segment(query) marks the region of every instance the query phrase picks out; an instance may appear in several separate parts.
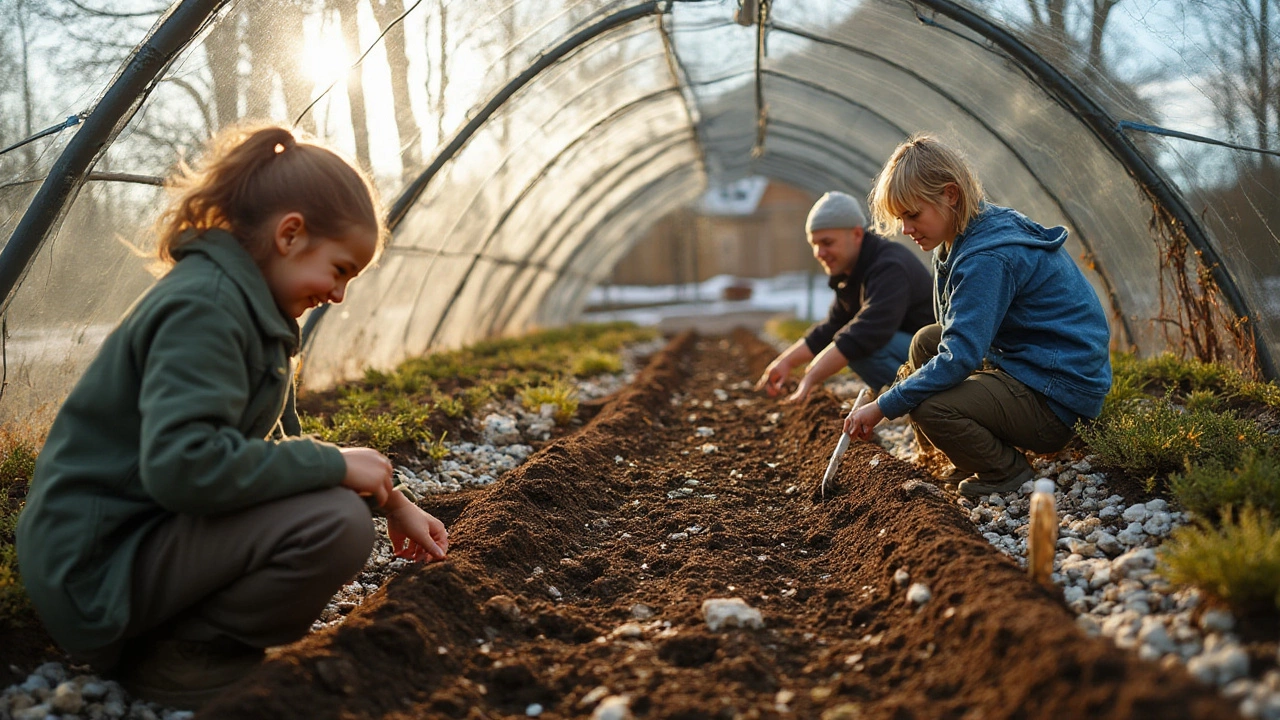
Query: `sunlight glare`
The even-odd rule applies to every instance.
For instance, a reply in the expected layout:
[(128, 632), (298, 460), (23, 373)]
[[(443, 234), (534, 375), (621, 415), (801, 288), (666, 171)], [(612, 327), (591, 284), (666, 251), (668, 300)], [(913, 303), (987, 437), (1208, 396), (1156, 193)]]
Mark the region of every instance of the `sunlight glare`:
[(327, 23), (317, 35), (313, 35), (304, 45), (302, 50), (303, 56), (302, 60), (304, 70), (318, 88), (323, 88), (336, 81), (342, 82), (350, 68), (351, 60), (348, 56), (340, 29), (335, 24)]

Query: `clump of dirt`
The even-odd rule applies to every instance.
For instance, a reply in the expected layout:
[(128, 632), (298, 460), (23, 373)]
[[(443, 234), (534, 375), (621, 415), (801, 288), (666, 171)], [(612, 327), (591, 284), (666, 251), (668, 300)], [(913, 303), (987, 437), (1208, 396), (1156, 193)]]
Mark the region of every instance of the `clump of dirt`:
[[(580, 433), (555, 441), (489, 488), (471, 492), (452, 527), (450, 559), (404, 572), (353, 613), (344, 625), (286, 648), (243, 685), (206, 708), (200, 717), (255, 718), (518, 717), (537, 702), (547, 718), (589, 716), (602, 691), (629, 696), (632, 713), (641, 718), (819, 717), (839, 706), (857, 705), (865, 718), (1098, 717), (1222, 718), (1235, 716), (1234, 707), (1178, 670), (1164, 670), (1075, 630), (1074, 616), (1056, 593), (1032, 584), (1017, 566), (985, 543), (956, 506), (916, 470), (873, 445), (855, 442), (843, 459), (835, 492), (820, 500), (816, 489), (840, 430), (839, 404), (824, 391), (797, 405), (783, 405), (750, 391), (751, 384), (774, 353), (753, 337), (735, 334), (731, 339), (677, 337), (630, 386), (612, 399)], [(701, 603), (712, 597), (739, 597), (763, 613), (765, 628), (710, 631), (702, 618)], [(918, 606), (894, 577), (899, 569), (929, 588), (930, 600)]]

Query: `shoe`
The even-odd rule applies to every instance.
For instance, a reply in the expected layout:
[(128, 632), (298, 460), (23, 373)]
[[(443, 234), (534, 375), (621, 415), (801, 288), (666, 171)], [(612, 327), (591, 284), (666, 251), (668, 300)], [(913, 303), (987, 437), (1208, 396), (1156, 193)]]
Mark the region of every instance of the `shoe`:
[(975, 476), (971, 479), (964, 480), (959, 483), (958, 488), (961, 495), (972, 498), (986, 496), (994, 493), (1001, 494), (1016, 491), (1026, 482), (1033, 479), (1035, 474), (1031, 468), (1027, 467), (1008, 480), (1000, 481), (982, 481)]
[(173, 640), (159, 640), (147, 646), (140, 658), (122, 674), (121, 683), (133, 696), (169, 707), (194, 711), (236, 684), (261, 664), (265, 654), (264, 650), (226, 638), (208, 642)]

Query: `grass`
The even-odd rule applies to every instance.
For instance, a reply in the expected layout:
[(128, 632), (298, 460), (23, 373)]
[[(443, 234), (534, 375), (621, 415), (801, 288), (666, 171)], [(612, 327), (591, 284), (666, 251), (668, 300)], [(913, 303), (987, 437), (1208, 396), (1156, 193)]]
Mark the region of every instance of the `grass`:
[(25, 497), (25, 487), (34, 473), (36, 456), (36, 444), (5, 431), (0, 431), (0, 630), (27, 625), (35, 621), (34, 612), (19, 579), (14, 541), (18, 516), (23, 504), (21, 497)]
[(621, 348), (658, 337), (657, 331), (627, 323), (600, 323), (549, 329), (518, 337), (489, 340), (456, 350), (440, 352), (406, 361), (392, 371), (367, 370), (362, 380), (337, 389), (322, 406), (303, 416), (303, 430), (340, 445), (365, 445), (386, 452), (417, 452), (438, 460), (447, 452), (440, 437), (461, 418), (477, 411), (492, 399), (524, 396), (531, 388), (545, 395), (547, 402), (557, 405), (557, 422), (566, 423), (577, 409), (577, 400), (565, 395), (566, 375), (582, 377), (622, 371)]
[(1280, 461), (1273, 456), (1248, 450), (1237, 465), (1214, 463), (1188, 467), (1185, 472), (1170, 476), (1169, 486), (1184, 508), (1210, 520), (1217, 520), (1225, 508), (1252, 506), (1269, 512), (1273, 517), (1280, 516)]
[(1192, 584), (1243, 614), (1280, 611), (1280, 530), (1270, 513), (1247, 506), (1237, 515), (1231, 510), (1224, 511), (1221, 524), (1217, 527), (1203, 519), (1195, 525), (1179, 528), (1159, 552), (1160, 562), (1159, 571), (1172, 582), (1179, 584)]
[(1124, 382), (1156, 394), (1171, 393), (1193, 403), (1192, 394), (1207, 392), (1220, 399), (1250, 402), (1280, 409), (1280, 387), (1273, 382), (1262, 382), (1247, 378), (1237, 370), (1221, 363), (1211, 363), (1182, 358), (1170, 353), (1144, 359), (1125, 353), (1112, 353), (1113, 374), (1117, 382)]

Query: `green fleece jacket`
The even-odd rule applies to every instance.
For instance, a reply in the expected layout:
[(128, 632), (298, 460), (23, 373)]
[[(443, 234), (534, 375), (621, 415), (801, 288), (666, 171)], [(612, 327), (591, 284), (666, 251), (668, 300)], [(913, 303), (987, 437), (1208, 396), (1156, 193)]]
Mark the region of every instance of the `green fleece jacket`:
[(291, 402), (291, 359), (299, 347), (299, 326), (280, 312), (257, 265), (231, 234), (211, 230), (180, 248), (178, 264), (126, 313), (61, 407), (41, 453), (15, 538), (23, 585), (53, 638), (70, 652), (100, 649), (119, 639), (130, 617), (131, 572), (135, 556), (147, 533), (174, 514), (209, 515), (233, 512), (290, 495), (341, 485), (346, 463), (336, 446), (305, 437), (285, 438), (284, 429), (298, 426)]

